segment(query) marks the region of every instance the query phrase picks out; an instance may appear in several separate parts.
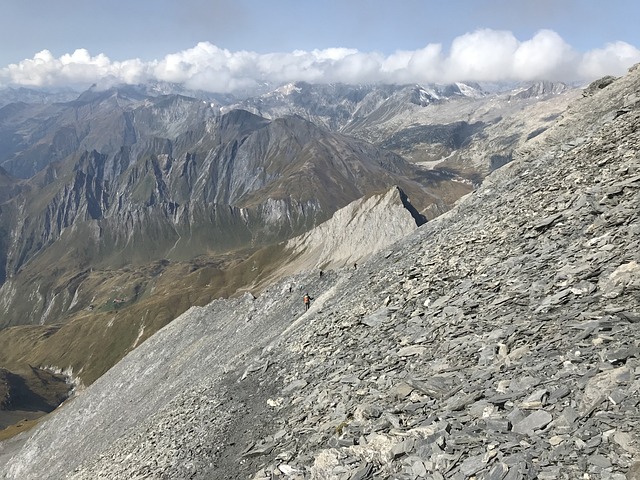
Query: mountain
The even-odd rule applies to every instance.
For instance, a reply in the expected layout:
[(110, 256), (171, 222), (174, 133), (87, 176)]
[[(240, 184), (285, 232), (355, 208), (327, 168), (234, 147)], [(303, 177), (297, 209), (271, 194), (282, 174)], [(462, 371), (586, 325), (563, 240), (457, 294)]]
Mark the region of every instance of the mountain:
[[(363, 142), (319, 127), (295, 115), (269, 120), (238, 109), (223, 113), (210, 101), (149, 90), (141, 86), (120, 86), (107, 89), (92, 87), (71, 101), (52, 103), (11, 103), (0, 109), (1, 164), (0, 171), (0, 364), (19, 382), (32, 383), (27, 373), (34, 364), (48, 372), (63, 372), (72, 384), (90, 385), (126, 354), (190, 307), (250, 290), (257, 294), (269, 278), (281, 278), (292, 254), (280, 243), (315, 227), (352, 202), (377, 197), (392, 188), (400, 188), (412, 201), (404, 203), (432, 218), (447, 209), (452, 200), (471, 189), (469, 185), (448, 172), (425, 172), (398, 156)], [(370, 248), (354, 252), (354, 261), (366, 256)], [(14, 407), (0, 414), (13, 415)], [(55, 388), (50, 398), (60, 398)]]
[[(80, 383), (91, 384), (125, 354), (190, 307), (252, 288), (256, 293), (267, 275), (279, 278), (278, 266), (289, 263), (279, 244), (320, 224), (346, 205), (398, 187), (411, 202), (403, 202), (431, 218), (446, 210), (454, 199), (470, 190), (470, 185), (445, 172), (425, 172), (396, 155), (293, 116), (269, 120), (239, 109), (222, 114), (201, 101), (179, 96), (147, 97), (136, 88), (86, 92), (72, 103), (48, 106), (47, 113), (26, 104), (5, 109), (7, 125), (22, 125), (14, 131), (39, 133), (38, 140), (6, 164), (27, 165), (27, 157), (34, 159), (32, 177), (18, 180), (5, 174), (2, 178), (18, 186), (0, 207), (0, 327), (32, 324), (34, 328), (5, 328), (0, 334), (0, 364), (16, 372), (28, 363), (64, 371)], [(55, 143), (50, 139), (62, 137), (62, 132), (73, 132), (72, 141)], [(55, 162), (38, 144), (58, 148)], [(361, 249), (354, 258), (362, 258), (370, 249)]]
[[(355, 201), (334, 213), (330, 219), (310, 231), (288, 241), (264, 247), (243, 256), (235, 255), (219, 258), (199, 258), (190, 263), (162, 261), (136, 269), (126, 268), (121, 271), (101, 271), (85, 272), (70, 282), (77, 287), (74, 303), (83, 303), (81, 289), (89, 293), (95, 307), (80, 309), (63, 324), (6, 328), (1, 334), (0, 364), (17, 371), (26, 364), (37, 365), (66, 374), (72, 382), (80, 386), (93, 383), (123, 356), (193, 305), (205, 305), (215, 297), (231, 295), (240, 291), (260, 292), (286, 275), (306, 269), (317, 270), (340, 264), (359, 262), (415, 229), (425, 219), (415, 217), (415, 210), (399, 187), (392, 187), (388, 192)], [(137, 286), (138, 292), (129, 289), (128, 284)], [(384, 236), (375, 236), (384, 229)]]
[(72, 89), (61, 89), (49, 90), (21, 87), (16, 88), (8, 87), (0, 88), (0, 107), (13, 103), (47, 104), (52, 103), (69, 101), (74, 99), (78, 96), (78, 92)]
[[(353, 202), (335, 213), (331, 219), (308, 232), (286, 242), (286, 248), (291, 250), (289, 257), (295, 259), (297, 264), (295, 271), (303, 271), (315, 267), (336, 269), (365, 260), (367, 256), (406, 236), (417, 227), (426, 223), (426, 218), (418, 213), (408, 201), (406, 194), (396, 186), (384, 195), (376, 196)], [(385, 232), (382, 237), (379, 232)]]
[[(260, 277), (254, 287), (260, 286), (264, 289), (284, 276), (304, 271), (314, 271), (323, 272), (328, 269), (333, 269), (356, 265), (382, 249), (399, 240), (426, 222), (426, 218), (418, 213), (404, 192), (399, 187), (392, 187), (388, 192), (359, 199), (336, 211), (331, 218), (311, 230), (280, 244), (278, 248), (278, 267), (274, 271)], [(269, 254), (272, 258), (275, 252), (270, 250)], [(264, 252), (259, 252), (258, 257), (264, 256)], [(247, 260), (252, 262), (252, 256)]]
[(377, 118), (383, 115), (379, 112), (385, 111), (387, 115), (394, 116), (399, 114), (410, 105), (423, 107), (457, 98), (480, 98), (486, 95), (479, 86), (462, 84), (438, 85), (386, 85), (310, 84), (306, 82), (294, 82), (258, 96), (251, 97), (223, 108), (225, 109), (242, 108), (268, 118), (276, 118), (280, 116), (294, 114), (302, 116), (317, 124), (335, 131), (342, 131), (349, 128), (352, 124)]
[[(190, 307), (249, 291), (256, 295), (285, 274), (307, 268), (324, 269), (363, 261), (375, 250), (442, 213), (481, 182), (487, 172), (510, 161), (514, 145), (536, 138), (557, 115), (556, 109), (574, 93), (552, 83), (531, 87), (538, 94), (510, 98), (483, 91), (479, 85), (366, 86), (294, 84), (239, 104), (234, 98), (183, 91), (160, 84), (90, 88), (72, 100), (13, 102), (0, 109), (0, 299), (0, 364), (17, 374), (32, 365), (67, 374), (74, 383), (91, 384), (129, 352)], [(448, 161), (418, 162), (410, 153), (432, 149), (448, 154)], [(490, 107), (506, 117), (488, 123)], [(485, 111), (470, 124), (470, 112)], [(481, 161), (468, 163), (472, 149)], [(536, 108), (546, 116), (530, 115)]]
[(20, 191), (22, 182), (17, 179), (13, 177), (5, 170), (0, 167), (0, 204), (3, 203), (16, 195)]
[[(346, 136), (327, 131), (299, 117), (286, 117), (270, 121), (239, 109), (201, 121), (206, 115), (192, 99), (170, 98), (164, 108), (142, 106), (131, 113), (132, 132), (119, 136), (122, 130), (105, 127), (91, 132), (81, 141), (101, 145), (105, 152), (80, 150), (59, 162), (52, 162), (27, 181), (25, 190), (5, 203), (0, 221), (6, 233), (6, 281), (0, 288), (4, 326), (16, 323), (45, 323), (71, 309), (77, 311), (91, 306), (95, 291), (81, 295), (83, 278), (94, 268), (118, 268), (166, 259), (172, 261), (189, 261), (200, 255), (225, 253), (275, 243), (301, 233), (329, 218), (336, 210), (361, 197), (399, 186), (412, 200), (412, 204), (430, 218), (446, 210), (450, 190), (469, 191), (469, 186), (446, 172), (423, 171), (398, 156)], [(97, 117), (112, 126), (123, 111), (111, 104), (120, 97), (103, 92), (77, 103), (96, 102), (89, 110), (108, 110)], [(177, 136), (161, 139), (136, 128), (138, 121), (149, 130)], [(131, 145), (126, 145), (126, 136), (138, 139)], [(57, 265), (57, 273), (51, 272), (46, 266)], [(176, 125), (175, 114), (184, 122)], [(125, 143), (117, 149), (107, 146)], [(38, 300), (26, 302), (27, 296)]]
[[(4, 478), (231, 478), (625, 478), (634, 478), (640, 469), (637, 407), (639, 382), (640, 274), (637, 206), (640, 202), (639, 121), (640, 67), (601, 88), (589, 89), (558, 118), (513, 153), (513, 161), (490, 174), (481, 187), (458, 202), (456, 206), (355, 267), (300, 273), (272, 284), (257, 297), (249, 294), (192, 308), (139, 346), (79, 395), (62, 406), (30, 434), (4, 444)], [(300, 291), (307, 291), (315, 298), (308, 313), (302, 310)]]

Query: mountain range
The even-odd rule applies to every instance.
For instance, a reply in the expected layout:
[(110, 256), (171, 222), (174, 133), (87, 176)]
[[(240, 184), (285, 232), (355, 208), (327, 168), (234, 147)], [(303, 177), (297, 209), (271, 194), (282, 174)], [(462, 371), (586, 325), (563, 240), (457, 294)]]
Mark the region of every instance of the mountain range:
[[(450, 204), (448, 210), (416, 226), (416, 207), (408, 208), (403, 190), (393, 186), (383, 194), (360, 199), (336, 211), (330, 219), (295, 238), (254, 253), (253, 260), (289, 251), (278, 259), (301, 263), (278, 276), (275, 271), (255, 295), (249, 291), (191, 308), (142, 343), (30, 431), (1, 443), (0, 462), (4, 478), (128, 479), (133, 478), (367, 479), (374, 478), (420, 479), (639, 478), (640, 457), (638, 406), (640, 402), (640, 227), (637, 208), (640, 203), (640, 68), (634, 67), (624, 78), (599, 80), (580, 92), (559, 115), (551, 106), (538, 133), (527, 130), (514, 144), (511, 161), (487, 174), (479, 186)], [(356, 234), (334, 243), (334, 237), (352, 223)], [(300, 302), (304, 291), (314, 298), (307, 312)], [(395, 231), (398, 237), (383, 245), (374, 240)], [(364, 218), (368, 212), (381, 221), (377, 226)], [(359, 246), (369, 251), (362, 260), (356, 257)], [(541, 114), (544, 104), (536, 101), (532, 110)], [(405, 207), (385, 217), (399, 202)]]
[[(121, 86), (103, 90), (93, 87), (72, 98), (70, 92), (46, 94), (27, 90), (4, 92), (0, 116), (0, 323), (0, 364), (42, 393), (32, 373), (64, 375), (79, 387), (93, 383), (129, 352), (192, 306), (204, 306), (214, 299), (250, 292), (255, 296), (286, 274), (357, 264), (417, 226), (448, 211), (457, 200), (477, 187), (489, 173), (512, 160), (514, 152), (546, 131), (580, 91), (563, 85), (543, 82), (506, 91), (488, 92), (477, 85), (419, 86), (365, 86), (292, 84), (246, 100), (208, 95), (197, 97), (146, 86)], [(60, 396), (55, 389), (50, 404)]]

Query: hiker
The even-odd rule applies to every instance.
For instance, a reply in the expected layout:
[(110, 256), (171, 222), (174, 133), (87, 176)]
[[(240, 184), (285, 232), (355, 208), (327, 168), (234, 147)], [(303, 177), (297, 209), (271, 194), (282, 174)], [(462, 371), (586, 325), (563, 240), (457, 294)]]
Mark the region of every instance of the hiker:
[(308, 293), (306, 293), (303, 298), (303, 302), (305, 307), (305, 311), (309, 310), (311, 298)]
[(357, 263), (355, 263), (353, 264), (354, 270), (357, 269)]

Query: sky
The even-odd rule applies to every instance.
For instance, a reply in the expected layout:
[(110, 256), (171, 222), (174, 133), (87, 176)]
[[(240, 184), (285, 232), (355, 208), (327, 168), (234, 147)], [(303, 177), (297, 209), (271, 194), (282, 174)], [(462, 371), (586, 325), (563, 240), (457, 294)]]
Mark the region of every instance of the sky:
[(640, 1), (634, 0), (217, 0), (2, 0), (0, 7), (0, 87), (87, 87), (92, 84), (139, 83), (158, 80), (183, 84), (188, 88), (224, 93), (243, 91), (265, 83), (282, 84), (301, 80), (316, 83), (446, 83), (460, 81), (500, 82), (505, 81), (553, 80), (585, 83), (606, 75), (620, 75), (640, 60)]

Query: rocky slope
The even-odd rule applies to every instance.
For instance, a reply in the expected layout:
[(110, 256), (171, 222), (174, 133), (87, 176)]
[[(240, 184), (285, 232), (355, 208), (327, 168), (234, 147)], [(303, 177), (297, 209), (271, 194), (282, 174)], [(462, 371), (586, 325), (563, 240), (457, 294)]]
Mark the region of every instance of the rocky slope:
[[(3, 330), (0, 336), (0, 363), (13, 371), (26, 364), (48, 366), (63, 370), (77, 382), (86, 385), (90, 384), (112, 366), (123, 356), (191, 306), (205, 305), (216, 297), (238, 295), (242, 292), (260, 292), (284, 276), (308, 269), (315, 270), (337, 264), (359, 262), (415, 229), (425, 219), (415, 217), (415, 210), (399, 187), (393, 187), (388, 192), (353, 202), (337, 212), (327, 221), (311, 231), (289, 241), (259, 249), (252, 254), (216, 263), (206, 259), (199, 259), (197, 264), (184, 264), (166, 261), (153, 264), (146, 270), (127, 269), (122, 275), (107, 271), (87, 272), (81, 279), (81, 288), (91, 294), (94, 304), (106, 306), (82, 311), (64, 324), (14, 327)], [(140, 289), (154, 292), (132, 303), (136, 293), (125, 287), (133, 282)], [(118, 293), (117, 301), (110, 297), (100, 297), (98, 292), (112, 290)], [(387, 233), (383, 236), (376, 235), (383, 227)]]
[[(0, 365), (14, 372), (36, 364), (72, 373), (76, 380), (89, 385), (130, 350), (193, 305), (205, 305), (215, 298), (233, 295), (238, 289), (255, 290), (264, 277), (279, 278), (278, 267), (290, 259), (263, 250), (315, 227), (355, 200), (372, 197), (398, 184), (425, 215), (434, 216), (446, 210), (455, 198), (470, 190), (470, 185), (446, 172), (426, 172), (397, 156), (365, 142), (323, 129), (295, 115), (269, 120), (240, 109), (221, 114), (215, 104), (183, 95), (149, 95), (145, 88), (119, 87), (104, 91), (92, 88), (70, 102), (11, 103), (0, 108), (0, 165), (0, 180)], [(32, 324), (35, 328), (10, 328)]]
[[(640, 225), (638, 215), (640, 200), (640, 68), (575, 103), (555, 125), (525, 144), (512, 163), (494, 172), (485, 184), (455, 208), (356, 268), (301, 274), (275, 284), (257, 298), (247, 296), (192, 309), (141, 345), (78, 397), (67, 403), (38, 428), (3, 468), (4, 478), (252, 478), (413, 479), (638, 478), (640, 468), (639, 419), (640, 389)], [(299, 287), (316, 297), (309, 312), (302, 312)]]
[(426, 222), (426, 218), (418, 213), (409, 202), (405, 193), (397, 187), (393, 187), (389, 192), (353, 202), (346, 207), (337, 211), (332, 218), (306, 233), (287, 241), (285, 245), (285, 257), (293, 260), (288, 268), (292, 273), (316, 268), (325, 270), (345, 267), (364, 261), (371, 255), (406, 236), (416, 228)]

